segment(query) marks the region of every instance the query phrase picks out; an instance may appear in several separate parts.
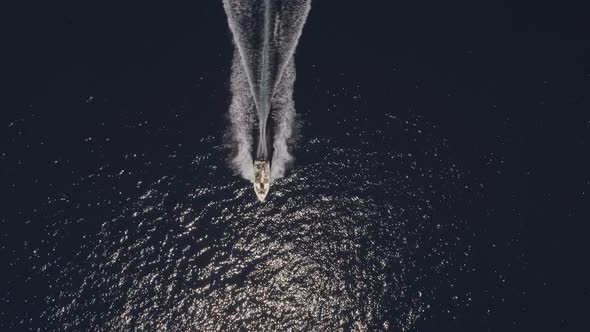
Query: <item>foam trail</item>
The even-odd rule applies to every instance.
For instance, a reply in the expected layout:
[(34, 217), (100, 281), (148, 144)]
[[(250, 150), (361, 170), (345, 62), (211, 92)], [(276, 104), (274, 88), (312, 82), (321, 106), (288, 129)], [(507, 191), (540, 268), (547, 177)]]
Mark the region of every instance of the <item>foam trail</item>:
[(271, 32), (270, 28), (271, 22), (272, 4), (270, 0), (264, 0), (264, 8), (263, 39), (261, 69), (260, 95), (258, 98), (260, 107), (258, 112), (259, 126), (259, 135), (257, 152), (256, 157), (257, 160), (269, 160), (269, 155), (266, 130), (267, 126), (268, 116), (270, 112), (270, 101), (268, 97), (272, 94), (269, 90), (270, 78), (270, 68), (269, 60)]
[[(259, 160), (267, 160), (271, 162), (271, 179), (275, 180), (283, 176), (294, 159), (290, 152), (293, 144), (297, 126), (296, 116), (293, 99), (293, 92), (295, 76), (295, 68), (293, 57), (304, 24), (310, 9), (310, 0), (223, 0), (224, 6), (232, 33), (236, 50), (231, 79), (232, 101), (229, 113), (230, 128), (228, 132), (229, 140), (234, 148), (234, 152), (230, 158), (232, 167), (245, 178), (252, 181), (252, 158)], [(256, 126), (258, 130), (258, 138), (254, 141), (252, 131)], [(256, 153), (252, 156), (252, 143), (257, 142)]]
[(293, 96), (295, 77), (295, 65), (292, 58), (286, 67), (279, 85), (277, 87), (275, 95), (273, 99), (273, 114), (275, 130), (275, 134), (274, 138), (271, 174), (271, 180), (281, 178), (294, 162), (294, 158), (290, 152), (292, 146), (293, 146), (297, 136), (298, 124), (294, 103)]
[(226, 141), (232, 148), (232, 152), (229, 159), (230, 167), (238, 174), (244, 178), (251, 181), (254, 175), (254, 171), (251, 147), (253, 142), (252, 134), (254, 122), (254, 112), (255, 108), (254, 103), (250, 94), (240, 92), (249, 89), (246, 75), (243, 69), (239, 55), (235, 53), (232, 65), (231, 84), (231, 90), (234, 91), (231, 102), (227, 118), (229, 123), (228, 130), (226, 133)]

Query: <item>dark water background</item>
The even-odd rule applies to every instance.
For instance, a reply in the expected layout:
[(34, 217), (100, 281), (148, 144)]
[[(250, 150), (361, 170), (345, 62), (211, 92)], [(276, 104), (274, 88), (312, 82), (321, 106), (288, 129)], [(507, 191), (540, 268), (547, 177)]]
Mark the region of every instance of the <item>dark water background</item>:
[(7, 24), (18, 32), (9, 37), (11, 61), (5, 63), (7, 97), (3, 109), (1, 248), (2, 265), (0, 325), (1, 330), (164, 330), (261, 329), (379, 329), (433, 331), (580, 330), (590, 291), (587, 282), (588, 189), (589, 185), (587, 149), (590, 126), (586, 93), (590, 77), (582, 11), (510, 8), (456, 9), (338, 7), (327, 2), (314, 3), (297, 54), (296, 106), (304, 122), (294, 172), (272, 185), (267, 204), (256, 203), (251, 185), (231, 174), (225, 162), (228, 152), (221, 146), (229, 100), (230, 37), (220, 2), (208, 2), (201, 6), (153, 7), (63, 6), (15, 10)]

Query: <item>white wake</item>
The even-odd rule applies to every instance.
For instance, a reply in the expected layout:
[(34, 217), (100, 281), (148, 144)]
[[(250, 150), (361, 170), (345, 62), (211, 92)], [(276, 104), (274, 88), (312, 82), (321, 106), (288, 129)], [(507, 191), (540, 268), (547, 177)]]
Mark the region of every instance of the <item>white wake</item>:
[[(253, 181), (253, 160), (271, 160), (271, 180), (282, 178), (294, 160), (291, 152), (295, 139), (298, 124), (293, 99), (295, 76), (295, 66), (293, 56), (306, 19), (310, 9), (311, 0), (223, 0), (224, 6), (236, 49), (232, 66), (231, 85), (232, 99), (228, 115), (229, 119), (228, 140), (233, 150), (230, 160), (231, 167), (239, 174), (247, 180)], [(257, 137), (253, 131), (258, 131)]]

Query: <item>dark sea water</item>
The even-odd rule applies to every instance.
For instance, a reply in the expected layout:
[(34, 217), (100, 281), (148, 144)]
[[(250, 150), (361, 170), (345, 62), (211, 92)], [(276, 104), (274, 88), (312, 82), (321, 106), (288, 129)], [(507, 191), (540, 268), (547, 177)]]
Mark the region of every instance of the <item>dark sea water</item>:
[(362, 7), (353, 2), (314, 1), (296, 53), (295, 108), (302, 124), (292, 171), (272, 184), (265, 204), (257, 201), (251, 184), (231, 172), (227, 159), (231, 150), (223, 145), (230, 100), (231, 36), (221, 1), (151, 6), (46, 4), (31, 10), (28, 5), (9, 13), (6, 53), (12, 60), (4, 62), (0, 119), (0, 331), (301, 331), (585, 331), (590, 296), (588, 258), (589, 127), (587, 88), (589, 79), (585, 12), (528, 11), (499, 4), (494, 9), (433, 7), (397, 2)]
[[(370, 132), (362, 118), (345, 117), (348, 129), (345, 137), (302, 137), (296, 151), (297, 164), (289, 175), (273, 183), (266, 203), (257, 202), (250, 183), (232, 174), (224, 160), (230, 151), (221, 144), (221, 136), (207, 135), (189, 145), (152, 147), (148, 152), (121, 154), (122, 159), (104, 158), (92, 169), (81, 173), (61, 160), (54, 161), (55, 173), (71, 175), (72, 183), (59, 183), (50, 177), (39, 179), (45, 183), (42, 203), (28, 211), (16, 211), (25, 221), (25, 249), (17, 255), (9, 255), (9, 268), (20, 272), (8, 277), (8, 294), (2, 304), (10, 308), (3, 318), (14, 315), (5, 328), (29, 327), (47, 331), (94, 331), (283, 330), (415, 330), (432, 328), (432, 322), (442, 321), (451, 324), (476, 309), (489, 316), (498, 290), (506, 281), (502, 271), (506, 265), (484, 269), (484, 287), (473, 285), (481, 264), (474, 263), (473, 247), (478, 245), (478, 221), (485, 219), (486, 179), (479, 179), (453, 157), (445, 137), (437, 137), (439, 129), (416, 116), (403, 120), (392, 113), (384, 113)], [(148, 139), (155, 131), (168, 132), (166, 122), (155, 125), (143, 120), (133, 132)], [(91, 151), (106, 149), (109, 137), (92, 146), (90, 137), (85, 139)], [(160, 139), (170, 134), (156, 134)]]

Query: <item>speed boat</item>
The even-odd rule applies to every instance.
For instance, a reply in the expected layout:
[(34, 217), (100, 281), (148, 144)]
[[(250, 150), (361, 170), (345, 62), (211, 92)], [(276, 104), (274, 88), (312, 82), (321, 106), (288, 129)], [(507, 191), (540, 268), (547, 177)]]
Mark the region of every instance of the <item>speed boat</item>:
[(264, 202), (267, 195), (269, 191), (270, 183), (270, 162), (265, 160), (256, 160), (254, 164), (255, 171), (254, 182), (254, 189), (257, 197), (260, 202)]

